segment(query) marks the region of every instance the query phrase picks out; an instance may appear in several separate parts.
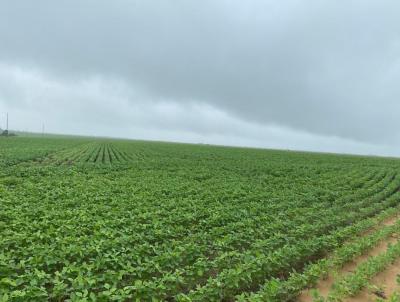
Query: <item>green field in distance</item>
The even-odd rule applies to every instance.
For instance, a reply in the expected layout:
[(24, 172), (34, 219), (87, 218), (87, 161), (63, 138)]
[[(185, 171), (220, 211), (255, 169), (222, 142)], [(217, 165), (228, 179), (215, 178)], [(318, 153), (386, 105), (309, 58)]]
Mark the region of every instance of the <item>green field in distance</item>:
[(323, 274), (331, 255), (353, 242), (380, 221), (399, 212), (400, 159), (371, 157), (171, 143), (76, 137), (45, 137), (0, 137), (0, 301), (294, 301), (302, 290), (313, 285)]

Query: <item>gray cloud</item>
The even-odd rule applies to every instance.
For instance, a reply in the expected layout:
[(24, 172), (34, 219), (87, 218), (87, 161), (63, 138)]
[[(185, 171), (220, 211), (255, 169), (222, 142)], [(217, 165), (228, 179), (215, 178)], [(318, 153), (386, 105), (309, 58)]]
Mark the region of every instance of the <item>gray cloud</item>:
[[(66, 97), (73, 106), (63, 112), (72, 116), (88, 129), (100, 129), (92, 125), (101, 117), (117, 128), (130, 126), (151, 129), (153, 135), (167, 131), (193, 133), (193, 138), (218, 136), (224, 144), (224, 137), (249, 138), (258, 145), (271, 146), (257, 133), (263, 129), (287, 129), (278, 133), (288, 135), (279, 142), (288, 141), (288, 146), (319, 150), (317, 142), (334, 137), (344, 145), (353, 146), (355, 152), (366, 152), (354, 146), (391, 145), (393, 152), (397, 147), (400, 107), (398, 81), (400, 77), (400, 24), (398, 20), (399, 2), (386, 0), (312, 1), (203, 1), (199, 2), (178, 0), (170, 1), (31, 1), (13, 0), (0, 3), (0, 61), (4, 70), (21, 69), (18, 80), (11, 81), (6, 75), (0, 76), (0, 103), (22, 109), (30, 99), (34, 104), (49, 101), (65, 104)], [(302, 144), (287, 133), (296, 133), (305, 140)], [(68, 132), (68, 125), (64, 122), (57, 127)], [(244, 132), (239, 129), (244, 125), (251, 125)], [(138, 132), (126, 132), (126, 136), (138, 135)], [(38, 81), (47, 87), (38, 90)], [(314, 143), (303, 135), (315, 137)], [(341, 151), (340, 147), (327, 147)], [(21, 78), (26, 80), (21, 88)]]

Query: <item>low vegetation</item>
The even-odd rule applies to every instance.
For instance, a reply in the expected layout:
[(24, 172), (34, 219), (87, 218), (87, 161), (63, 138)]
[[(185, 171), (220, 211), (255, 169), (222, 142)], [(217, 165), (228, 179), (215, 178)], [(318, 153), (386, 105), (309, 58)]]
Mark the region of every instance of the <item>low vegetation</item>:
[[(306, 289), (314, 287), (333, 270), (337, 270), (387, 239), (399, 233), (400, 225), (396, 219), (390, 226), (383, 222), (400, 214), (400, 161), (396, 159), (210, 146), (151, 142), (61, 137), (19, 137), (0, 138), (0, 301), (295, 301)], [(338, 276), (328, 296), (324, 297), (315, 290), (314, 299), (340, 301), (359, 292), (372, 277), (399, 258), (400, 244), (396, 241), (381, 255), (369, 258), (349, 275)]]

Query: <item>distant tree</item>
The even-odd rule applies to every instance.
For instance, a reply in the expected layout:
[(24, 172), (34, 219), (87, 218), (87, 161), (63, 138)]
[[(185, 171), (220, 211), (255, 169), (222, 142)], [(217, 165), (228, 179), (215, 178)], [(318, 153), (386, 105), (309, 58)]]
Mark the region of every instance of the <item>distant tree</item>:
[(9, 131), (8, 130), (4, 130), (1, 135), (4, 136), (9, 136)]

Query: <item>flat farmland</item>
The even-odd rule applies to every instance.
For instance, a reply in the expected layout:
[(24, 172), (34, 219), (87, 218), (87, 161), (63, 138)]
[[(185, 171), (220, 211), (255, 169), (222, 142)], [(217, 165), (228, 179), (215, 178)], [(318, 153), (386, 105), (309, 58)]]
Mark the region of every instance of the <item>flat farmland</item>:
[(400, 213), (400, 159), (371, 157), (168, 143), (90, 138), (60, 137), (0, 137), (0, 301), (348, 301), (367, 301), (386, 298), (395, 301), (397, 293), (396, 266), (400, 257), (400, 224), (397, 219)]

